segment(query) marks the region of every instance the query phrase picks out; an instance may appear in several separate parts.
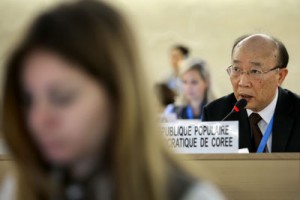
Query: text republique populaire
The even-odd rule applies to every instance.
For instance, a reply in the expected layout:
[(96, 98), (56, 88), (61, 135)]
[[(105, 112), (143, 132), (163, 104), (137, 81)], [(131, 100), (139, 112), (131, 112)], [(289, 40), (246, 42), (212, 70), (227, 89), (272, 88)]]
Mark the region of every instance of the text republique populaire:
[[(204, 125), (194, 126), (190, 125), (188, 126), (173, 126), (163, 127), (163, 132), (168, 138), (168, 145), (174, 148), (181, 147), (191, 148), (200, 147), (207, 147), (210, 145), (214, 147), (228, 147), (232, 146), (232, 137), (228, 136), (229, 134), (229, 125), (224, 125), (216, 126)], [(216, 135), (218, 137), (212, 137)], [(211, 137), (210, 139), (209, 141), (209, 137)], [(207, 143), (211, 142), (211, 144)]]

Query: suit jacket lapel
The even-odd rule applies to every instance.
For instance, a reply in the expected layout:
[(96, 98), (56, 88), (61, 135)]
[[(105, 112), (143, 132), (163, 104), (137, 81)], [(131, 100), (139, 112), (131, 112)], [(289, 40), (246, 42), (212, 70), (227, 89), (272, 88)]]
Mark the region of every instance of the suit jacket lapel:
[(288, 140), (292, 131), (294, 120), (289, 114), (292, 110), (293, 109), (293, 105), (290, 101), (287, 94), (285, 92), (282, 88), (279, 88), (279, 94), (274, 116), (274, 123), (272, 131), (272, 152), (281, 152), (285, 151)]

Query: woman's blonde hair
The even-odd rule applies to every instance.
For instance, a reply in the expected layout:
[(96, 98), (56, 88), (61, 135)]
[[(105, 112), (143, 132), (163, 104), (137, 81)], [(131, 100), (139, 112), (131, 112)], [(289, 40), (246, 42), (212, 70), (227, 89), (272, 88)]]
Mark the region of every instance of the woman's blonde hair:
[(51, 166), (46, 163), (30, 137), (25, 123), (22, 98), (22, 87), (20, 83), (20, 75), (22, 71), (22, 63), (26, 56), (37, 48), (41, 48), (53, 51), (82, 66), (82, 70), (103, 83), (114, 101), (116, 116), (114, 130), (108, 142), (108, 147), (105, 157), (106, 166), (111, 170), (116, 195), (118, 200), (153, 200), (166, 199), (168, 172), (169, 166), (175, 162), (163, 145), (154, 114), (148, 87), (139, 59), (134, 37), (124, 17), (118, 11), (102, 2), (88, 0), (64, 4), (54, 8), (40, 15), (31, 26), (28, 33), (9, 59), (6, 68), (4, 91), (2, 124), (5, 138), (19, 167), (23, 181), (20, 185), (21, 199), (29, 199), (28, 194), (32, 191), (30, 199), (48, 199), (50, 191), (49, 187)]

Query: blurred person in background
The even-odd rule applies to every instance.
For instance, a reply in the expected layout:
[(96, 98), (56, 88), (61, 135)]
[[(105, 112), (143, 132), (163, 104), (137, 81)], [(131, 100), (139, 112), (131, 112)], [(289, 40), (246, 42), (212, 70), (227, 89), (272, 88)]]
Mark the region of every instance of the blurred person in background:
[(173, 104), (175, 102), (175, 98), (176, 96), (175, 92), (168, 88), (168, 86), (164, 83), (160, 83), (156, 84), (154, 89), (158, 100), (160, 104), (163, 109), (164, 110), (169, 104)]
[(206, 64), (203, 60), (197, 59), (190, 59), (185, 61), (182, 67), (180, 74), (181, 82), (182, 80), (183, 98), (185, 100), (180, 100), (184, 103), (179, 103), (179, 105), (173, 104), (168, 105), (165, 111), (165, 114), (174, 113), (176, 114), (178, 119), (201, 119), (201, 116), (203, 108), (209, 101), (210, 81), (210, 75)]
[(130, 28), (123, 15), (113, 8), (102, 2), (86, 0), (61, 5), (43, 13), (34, 21), (25, 37), (12, 54), (7, 63), (3, 100), (3, 130), (6, 141), (18, 166), (18, 199), (35, 200), (59, 199), (78, 200), (89, 199), (142, 200), (192, 200), (197, 199), (216, 200), (224, 199), (213, 186), (203, 181), (199, 181), (181, 166), (165, 147), (160, 135), (153, 111), (150, 94), (140, 64), (134, 38)]
[(163, 82), (167, 84), (168, 88), (175, 92), (178, 95), (182, 93), (182, 86), (181, 81), (179, 77), (180, 67), (183, 61), (187, 59), (189, 57), (190, 53), (190, 51), (188, 47), (180, 44), (176, 45), (175, 45), (171, 48), (170, 55), (170, 63), (172, 68), (172, 72), (165, 78), (164, 78)]

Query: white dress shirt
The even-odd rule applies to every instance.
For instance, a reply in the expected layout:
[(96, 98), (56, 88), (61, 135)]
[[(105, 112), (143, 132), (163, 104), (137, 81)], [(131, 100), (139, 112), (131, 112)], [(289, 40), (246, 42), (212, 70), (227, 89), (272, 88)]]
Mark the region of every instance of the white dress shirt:
[[(278, 90), (277, 88), (275, 96), (271, 103), (269, 105), (259, 112), (256, 112), (261, 116), (262, 120), (258, 122), (258, 126), (263, 135), (264, 135), (267, 128), (274, 114), (278, 98)], [(268, 151), (271, 152), (272, 142), (272, 132), (270, 136), (268, 139), (267, 143)], [(249, 109), (247, 109), (248, 118), (252, 113), (253, 113), (253, 111)]]

